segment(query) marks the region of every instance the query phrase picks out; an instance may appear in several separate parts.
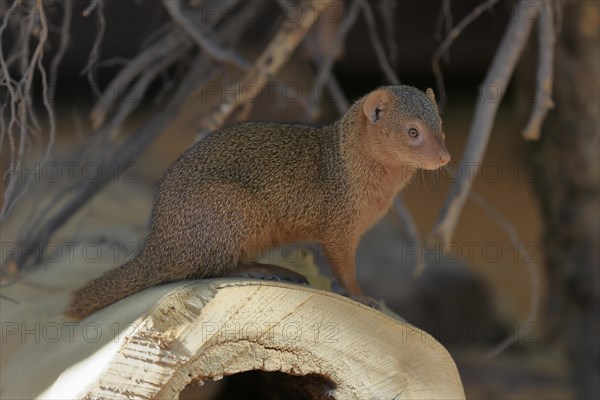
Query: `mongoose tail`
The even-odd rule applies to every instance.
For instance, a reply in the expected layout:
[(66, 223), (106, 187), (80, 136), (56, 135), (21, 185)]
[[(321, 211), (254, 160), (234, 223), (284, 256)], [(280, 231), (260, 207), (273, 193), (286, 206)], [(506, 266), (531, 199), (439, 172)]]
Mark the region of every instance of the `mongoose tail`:
[(135, 258), (119, 267), (111, 270), (105, 274), (87, 283), (86, 285), (72, 293), (67, 307), (63, 313), (68, 317), (78, 320), (82, 319), (95, 312), (128, 296), (139, 292), (148, 287), (161, 283), (159, 277), (151, 278), (155, 274), (152, 268), (146, 268), (139, 258)]
[[(185, 277), (176, 277), (169, 275), (158, 276), (158, 268), (148, 268), (149, 263), (142, 262), (138, 257), (111, 271), (91, 281), (73, 293), (67, 307), (64, 312), (65, 316), (76, 320), (80, 320), (99, 310), (124, 298), (137, 293), (149, 287), (168, 282), (184, 279)], [(223, 274), (222, 276), (277, 280), (303, 284), (308, 283), (304, 276), (288, 269), (274, 265), (254, 263), (245, 263), (232, 270)]]

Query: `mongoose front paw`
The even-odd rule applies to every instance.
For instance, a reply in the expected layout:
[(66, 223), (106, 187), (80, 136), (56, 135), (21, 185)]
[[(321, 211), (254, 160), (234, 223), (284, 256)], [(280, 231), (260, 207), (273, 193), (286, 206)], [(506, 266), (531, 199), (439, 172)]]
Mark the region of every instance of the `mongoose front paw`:
[(357, 301), (361, 303), (377, 310), (381, 310), (382, 307), (380, 303), (376, 300), (370, 297), (362, 295), (359, 295), (355, 296), (349, 296), (351, 299)]

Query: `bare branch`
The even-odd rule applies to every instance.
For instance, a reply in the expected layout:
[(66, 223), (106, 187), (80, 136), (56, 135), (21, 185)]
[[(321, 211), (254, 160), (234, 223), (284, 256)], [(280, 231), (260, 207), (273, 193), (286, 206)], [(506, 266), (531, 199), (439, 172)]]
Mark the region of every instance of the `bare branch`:
[(188, 51), (188, 47), (184, 46), (180, 46), (159, 60), (155, 61), (141, 76), (133, 85), (129, 93), (125, 95), (114, 117), (103, 127), (112, 135), (117, 128), (122, 125), (125, 120), (134, 110), (144, 97), (145, 93), (149, 86), (160, 73), (176, 62)]
[[(399, 195), (394, 199), (393, 208), (403, 225), (409, 238), (409, 243), (412, 243), (418, 246), (421, 244), (421, 238), (417, 227), (411, 215), (408, 211), (402, 197)], [(424, 271), (426, 266), (421, 251), (417, 251), (416, 254), (417, 258), (415, 268), (413, 275), (418, 278)]]
[[(11, 18), (21, 18), (23, 12), (27, 12), (24, 23), (16, 25), (17, 29), (15, 33), (18, 38), (10, 49), (15, 51), (15, 46), (20, 46), (15, 53), (19, 56), (12, 59), (20, 61), (18, 72), (21, 76), (17, 79), (12, 77), (9, 66), (11, 61), (4, 58), (4, 52), (0, 51), (0, 64), (2, 71), (2, 85), (8, 87), (9, 119), (8, 125), (4, 120), (5, 108), (2, 106), (2, 130), (0, 146), (2, 150), (7, 136), (10, 148), (9, 157), (11, 165), (2, 177), (2, 181), (6, 184), (4, 188), (2, 207), (0, 209), (0, 221), (6, 220), (13, 207), (27, 191), (31, 183), (31, 179), (20, 180), (21, 164), (30, 148), (30, 138), (36, 136), (41, 129), (36, 118), (31, 97), (33, 90), (33, 83), (36, 70), (40, 72), (43, 91), (43, 103), (48, 116), (50, 128), (48, 134), (49, 139), (41, 164), (46, 162), (53, 145), (56, 131), (54, 117), (54, 111), (49, 101), (48, 94), (48, 84), (45, 71), (42, 65), (42, 61), (49, 31), (46, 17), (41, 0), (37, 0), (30, 5), (34, 10), (20, 10), (22, 1), (15, 1), (3, 18), (0, 28), (0, 43)], [(29, 52), (29, 43), (32, 38), (37, 38), (37, 44), (31, 58)]]
[[(14, 56), (20, 55), (19, 59), (20, 63), (19, 66), (21, 75), (26, 77), (26, 71), (29, 65), (30, 43), (30, 39), (32, 35), (34, 24), (36, 20), (35, 16), (36, 12), (35, 8), (31, 13), (29, 9), (26, 13), (21, 12), (22, 17), (19, 25), (20, 31), (19, 39), (16, 48), (21, 50)], [(22, 7), (23, 8), (31, 6), (31, 2), (25, 2)]]
[(43, 91), (42, 96), (42, 101), (48, 115), (49, 127), (49, 141), (43, 158), (40, 164), (44, 164), (48, 160), (50, 153), (54, 145), (56, 134), (56, 124), (54, 112), (54, 109), (50, 102), (51, 102), (46, 71), (42, 65), (43, 53), (44, 47), (48, 38), (48, 32), (49, 32), (45, 14), (43, 7), (42, 0), (37, 0), (37, 4), (39, 8), (40, 17), (40, 21), (42, 28), (39, 37), (40, 42), (38, 46), (39, 52), (36, 63), (37, 68), (41, 76), (42, 88)]
[[(322, 91), (326, 84), (331, 81), (332, 70), (336, 55), (343, 44), (347, 35), (356, 22), (360, 11), (360, 3), (356, 0), (350, 6), (343, 20), (339, 26), (335, 34), (332, 42), (327, 53), (323, 59), (315, 60), (319, 68), (314, 84), (308, 97), (309, 101), (308, 112), (309, 119), (315, 120), (319, 112), (316, 101), (320, 98)], [(350, 106), (348, 105), (346, 109)]]
[[(278, 32), (260, 56), (253, 67), (238, 82), (227, 89), (225, 93), (236, 93), (235, 95), (226, 97), (214, 112), (204, 119), (201, 125), (201, 130), (197, 138), (205, 137), (209, 133), (223, 126), (226, 120), (237, 107), (246, 102), (255, 99), (260, 93), (269, 76), (273, 75), (283, 66), (317, 19), (322, 8), (318, 5), (318, 0), (306, 0), (301, 3), (301, 15), (297, 21), (285, 21)], [(249, 96), (238, 93), (250, 82), (256, 90)]]
[(169, 31), (152, 45), (146, 48), (118, 72), (94, 106), (90, 114), (94, 129), (100, 127), (104, 122), (115, 102), (120, 96), (118, 95), (148, 68), (153, 64), (170, 53), (174, 52), (180, 46), (188, 48), (190, 47), (189, 43), (178, 32)]
[(181, 0), (163, 0), (163, 4), (165, 8), (169, 13), (175, 22), (177, 22), (190, 37), (197, 43), (199, 47), (215, 60), (232, 64), (241, 69), (245, 70), (249, 68), (249, 64), (240, 56), (234, 52), (223, 48), (206, 37), (181, 10)]
[(97, 22), (98, 26), (95, 40), (86, 65), (82, 71), (82, 74), (86, 74), (91, 87), (97, 97), (100, 97), (101, 93), (99, 86), (96, 80), (96, 70), (100, 55), (100, 48), (104, 35), (106, 27), (106, 23), (104, 15), (104, 0), (92, 0), (89, 6), (84, 10), (83, 14), (84, 18), (89, 16), (93, 10), (97, 10)]
[(98, 6), (98, 2), (94, 0), (91, 0), (89, 5), (84, 9), (82, 13), (83, 17), (87, 18), (97, 7)]
[(556, 37), (554, 21), (554, 5), (550, 2), (543, 2), (541, 5), (538, 27), (538, 41), (539, 49), (536, 82), (536, 92), (539, 92), (539, 98), (537, 98), (528, 122), (523, 132), (523, 137), (527, 140), (538, 140), (540, 136), (541, 126), (549, 110), (555, 106), (552, 100), (553, 71), (554, 55)]
[[(441, 42), (449, 34), (452, 29), (453, 23), (453, 18), (451, 8), (451, 0), (443, 0), (441, 5), (439, 14), (436, 23), (435, 33), (434, 35), (436, 39)], [(445, 63), (449, 63), (449, 52), (444, 52), (443, 58)]]
[[(480, 88), (481, 92), (476, 105), (475, 115), (471, 127), (467, 144), (460, 166), (464, 170), (471, 167), (473, 172), (477, 172), (487, 146), (496, 113), (516, 64), (532, 29), (532, 21), (523, 19), (532, 4), (540, 6), (540, 0), (533, 2), (526, 0), (520, 0), (516, 6), (510, 22), (485, 78)], [(441, 213), (431, 235), (431, 239), (445, 243), (449, 242), (454, 232), (463, 207), (472, 185), (472, 174), (461, 174), (461, 176), (452, 186)]]
[[(356, 20), (358, 15), (358, 3), (353, 2), (350, 12), (346, 12), (346, 17), (335, 32), (333, 39), (325, 53), (324, 57), (321, 51), (317, 51), (304, 40), (303, 46), (311, 56), (318, 69), (317, 77), (309, 95), (306, 101), (301, 102), (307, 109), (307, 119), (314, 121), (318, 116), (319, 110), (317, 106), (317, 101), (320, 96), (323, 86), (326, 86), (336, 106), (338, 112), (341, 116), (346, 112), (350, 105), (338, 81), (331, 71), (335, 57), (339, 52), (344, 38)], [(292, 4), (290, 0), (277, 0), (282, 8), (288, 7)]]
[(16, 304), (20, 304), (20, 302), (10, 297), (0, 294), (0, 299), (1, 299), (12, 302), (12, 303)]
[(49, 78), (50, 87), (48, 93), (50, 99), (54, 99), (57, 81), (57, 75), (58, 67), (68, 47), (70, 37), (69, 33), (72, 17), (72, 7), (73, 5), (69, 0), (64, 3), (64, 14), (61, 29), (61, 39), (59, 48), (51, 62)]
[(381, 68), (385, 75), (387, 80), (394, 85), (399, 85), (400, 81), (396, 75), (388, 60), (382, 43), (377, 33), (377, 27), (374, 15), (369, 2), (365, 0), (357, 0), (360, 4), (363, 10), (363, 14), (368, 25), (370, 38), (372, 43)]
[(342, 89), (340, 84), (335, 76), (331, 75), (327, 84), (327, 88), (336, 106), (338, 113), (340, 116), (346, 113), (350, 106), (350, 104)]
[(535, 261), (535, 257), (529, 251), (527, 247), (521, 241), (517, 231), (513, 224), (504, 217), (488, 202), (476, 192), (471, 191), (469, 195), (470, 199), (484, 209), (488, 214), (508, 235), (512, 245), (516, 250), (527, 269), (529, 275), (531, 287), (530, 308), (526, 323), (522, 325), (516, 333), (508, 337), (486, 354), (485, 359), (493, 358), (518, 340), (519, 337), (524, 337), (525, 331), (529, 326), (536, 321), (539, 309), (540, 301), (540, 284), (539, 267)]
[[(117, 167), (129, 164), (141, 150), (147, 146), (156, 135), (160, 133), (171, 118), (174, 112), (183, 104), (187, 97), (195, 88), (204, 66), (203, 58), (198, 56), (168, 103), (149, 119), (132, 135), (127, 139), (116, 149), (114, 163)], [(106, 185), (112, 179), (111, 174), (102, 174), (97, 181), (83, 183), (76, 194), (65, 202), (58, 211), (53, 213), (50, 219), (21, 242), (25, 244), (25, 248), (17, 254), (15, 259), (8, 260), (7, 264), (14, 262), (21, 268), (21, 274), (15, 279), (22, 279), (25, 272), (24, 267), (36, 248), (44, 248), (54, 231), (70, 218), (70, 216)], [(0, 286), (4, 287), (14, 283), (14, 281)]]
[[(486, 0), (485, 2), (478, 5), (453, 28), (449, 32), (443, 42), (437, 48), (432, 58), (432, 67), (437, 83), (437, 90), (439, 95), (438, 106), (440, 110), (444, 109), (447, 101), (447, 97), (443, 77), (439, 63), (440, 59), (445, 55), (450, 47), (462, 32), (466, 28), (484, 12), (494, 6), (499, 0)], [(521, 15), (513, 16), (513, 19), (522, 17), (522, 13)]]

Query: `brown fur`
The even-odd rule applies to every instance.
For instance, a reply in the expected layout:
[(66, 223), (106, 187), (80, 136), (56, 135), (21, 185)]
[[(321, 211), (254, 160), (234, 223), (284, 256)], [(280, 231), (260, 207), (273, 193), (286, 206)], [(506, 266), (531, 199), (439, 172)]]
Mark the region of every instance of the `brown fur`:
[[(94, 280), (75, 292), (65, 313), (78, 319), (145, 288), (171, 281), (227, 275), (271, 246), (298, 241), (316, 241), (322, 244), (338, 281), (350, 295), (360, 298), (361, 292), (355, 277), (355, 251), (361, 235), (388, 210), (394, 197), (419, 168), (435, 169), (449, 161), (440, 120), (432, 93), (424, 93), (409, 86), (391, 86), (381, 88), (358, 100), (342, 119), (332, 125), (319, 128), (302, 125), (265, 122), (249, 122), (225, 127), (192, 147), (170, 167), (160, 183), (153, 210), (150, 233), (138, 256), (132, 261)], [(412, 126), (420, 132), (419, 141), (411, 140), (407, 132)]]

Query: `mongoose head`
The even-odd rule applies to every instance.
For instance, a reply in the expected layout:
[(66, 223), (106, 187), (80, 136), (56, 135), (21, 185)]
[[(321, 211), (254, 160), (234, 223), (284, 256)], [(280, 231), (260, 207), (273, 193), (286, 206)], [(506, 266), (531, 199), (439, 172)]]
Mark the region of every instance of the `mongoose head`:
[(445, 165), (450, 161), (450, 155), (445, 146), (442, 125), (434, 95), (431, 89), (423, 92), (413, 87), (403, 85), (382, 87), (370, 93), (363, 98), (362, 105), (363, 116), (366, 127), (367, 143), (372, 154), (381, 164), (393, 166), (411, 166), (429, 170), (433, 170)]

